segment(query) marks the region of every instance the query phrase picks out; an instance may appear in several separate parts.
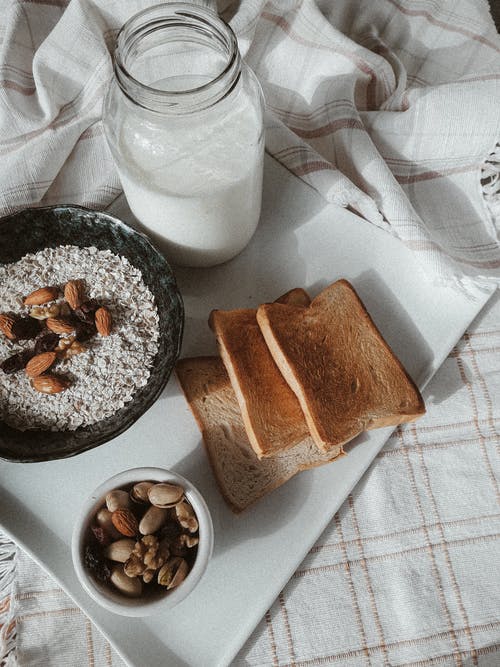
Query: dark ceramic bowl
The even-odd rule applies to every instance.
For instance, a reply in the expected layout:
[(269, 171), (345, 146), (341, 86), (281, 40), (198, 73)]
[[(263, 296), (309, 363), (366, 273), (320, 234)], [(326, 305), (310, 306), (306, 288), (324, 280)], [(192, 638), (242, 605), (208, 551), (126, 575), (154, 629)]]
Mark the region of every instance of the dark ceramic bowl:
[(109, 249), (114, 253), (125, 257), (142, 272), (142, 278), (154, 296), (159, 316), (160, 335), (159, 347), (147, 385), (136, 392), (132, 400), (110, 417), (97, 423), (70, 431), (29, 430), (19, 431), (0, 421), (0, 457), (11, 461), (24, 462), (44, 461), (72, 456), (111, 440), (129, 428), (157, 399), (167, 382), (180, 352), (184, 319), (183, 303), (170, 266), (144, 235), (137, 232), (112, 216), (78, 207), (63, 206), (27, 209), (0, 219), (0, 264), (16, 262), (26, 254), (61, 245), (94, 246), (101, 250)]

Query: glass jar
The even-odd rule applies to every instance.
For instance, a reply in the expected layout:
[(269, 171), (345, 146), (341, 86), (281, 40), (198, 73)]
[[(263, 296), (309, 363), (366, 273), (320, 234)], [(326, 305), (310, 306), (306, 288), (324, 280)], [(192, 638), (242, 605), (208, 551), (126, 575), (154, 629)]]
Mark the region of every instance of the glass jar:
[(191, 266), (209, 266), (225, 262), (237, 254), (247, 245), (257, 226), (261, 205), (264, 141), (262, 92), (255, 75), (241, 60), (234, 31), (210, 10), (188, 3), (169, 3), (152, 7), (137, 14), (127, 21), (118, 34), (114, 67), (115, 74), (104, 103), (103, 120), (107, 140), (114, 158), (128, 203), (143, 229), (174, 264)]

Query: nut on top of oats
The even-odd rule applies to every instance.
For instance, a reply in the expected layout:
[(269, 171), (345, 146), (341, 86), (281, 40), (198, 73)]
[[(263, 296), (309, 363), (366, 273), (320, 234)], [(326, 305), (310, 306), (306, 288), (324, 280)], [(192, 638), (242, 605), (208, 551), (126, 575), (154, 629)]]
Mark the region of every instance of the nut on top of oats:
[[(0, 420), (22, 431), (36, 429), (57, 431), (74, 430), (105, 420), (131, 402), (136, 391), (147, 384), (159, 339), (158, 314), (153, 295), (142, 280), (141, 272), (126, 259), (109, 251), (68, 245), (44, 249), (34, 254), (28, 254), (13, 264), (0, 266), (0, 308), (3, 312), (0, 318)], [(19, 297), (28, 294), (21, 309)], [(30, 338), (34, 339), (31, 344), (19, 342)]]
[(53, 300), (57, 297), (59, 293), (59, 289), (54, 286), (46, 286), (33, 291), (24, 298), (24, 305), (42, 305), (49, 302)]
[(100, 335), (105, 337), (110, 335), (112, 328), (112, 318), (110, 313), (108, 309), (102, 306), (96, 310), (95, 315), (95, 323), (97, 330)]

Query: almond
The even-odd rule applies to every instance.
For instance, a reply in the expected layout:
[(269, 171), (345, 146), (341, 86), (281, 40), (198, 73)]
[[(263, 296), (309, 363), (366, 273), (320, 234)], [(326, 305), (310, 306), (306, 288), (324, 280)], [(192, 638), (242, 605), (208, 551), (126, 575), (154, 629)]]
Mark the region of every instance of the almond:
[(35, 356), (28, 362), (25, 369), (28, 376), (35, 377), (40, 375), (50, 368), (55, 361), (57, 356), (55, 352), (51, 351), (42, 353)]
[(95, 323), (98, 333), (103, 336), (109, 336), (111, 332), (112, 328), (112, 318), (110, 313), (105, 307), (101, 306), (95, 313)]
[(59, 291), (57, 287), (44, 287), (36, 290), (30, 293), (24, 300), (24, 305), (42, 305), (51, 301), (55, 299), (58, 295)]
[(64, 297), (67, 302), (73, 311), (79, 308), (84, 300), (83, 287), (83, 283), (79, 280), (72, 280), (65, 284), (64, 291)]
[(75, 330), (75, 326), (68, 321), (63, 318), (58, 317), (56, 318), (48, 318), (46, 321), (46, 325), (48, 329), (55, 333), (60, 334), (72, 334)]
[(16, 336), (13, 332), (13, 328), (16, 320), (16, 318), (6, 314), (0, 314), (0, 330), (5, 336), (11, 340), (14, 340)]
[(65, 378), (48, 374), (46, 375), (40, 375), (32, 379), (31, 384), (36, 391), (47, 394), (55, 394), (61, 392), (69, 386), (69, 381)]
[(129, 510), (125, 508), (119, 508), (112, 513), (111, 519), (114, 526), (121, 534), (130, 537), (134, 537), (138, 532), (138, 522), (134, 514)]

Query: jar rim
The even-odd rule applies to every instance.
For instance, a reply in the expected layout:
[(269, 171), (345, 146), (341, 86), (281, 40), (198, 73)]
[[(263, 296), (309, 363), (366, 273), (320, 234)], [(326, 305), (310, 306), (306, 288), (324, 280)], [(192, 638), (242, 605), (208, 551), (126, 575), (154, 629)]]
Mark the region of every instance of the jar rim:
[[(186, 114), (208, 108), (230, 94), (238, 82), (241, 72), (241, 58), (235, 33), (215, 12), (204, 7), (184, 2), (167, 2), (144, 9), (130, 17), (122, 26), (117, 36), (114, 54), (114, 73), (121, 90), (133, 103), (148, 110), (163, 113)], [(156, 88), (134, 77), (126, 66), (125, 60), (130, 49), (153, 30), (168, 30), (179, 26), (179, 20), (184, 28), (193, 28), (197, 22), (203, 29), (210, 30), (227, 51), (227, 62), (221, 71), (212, 78), (198, 86), (181, 90), (168, 90)]]

